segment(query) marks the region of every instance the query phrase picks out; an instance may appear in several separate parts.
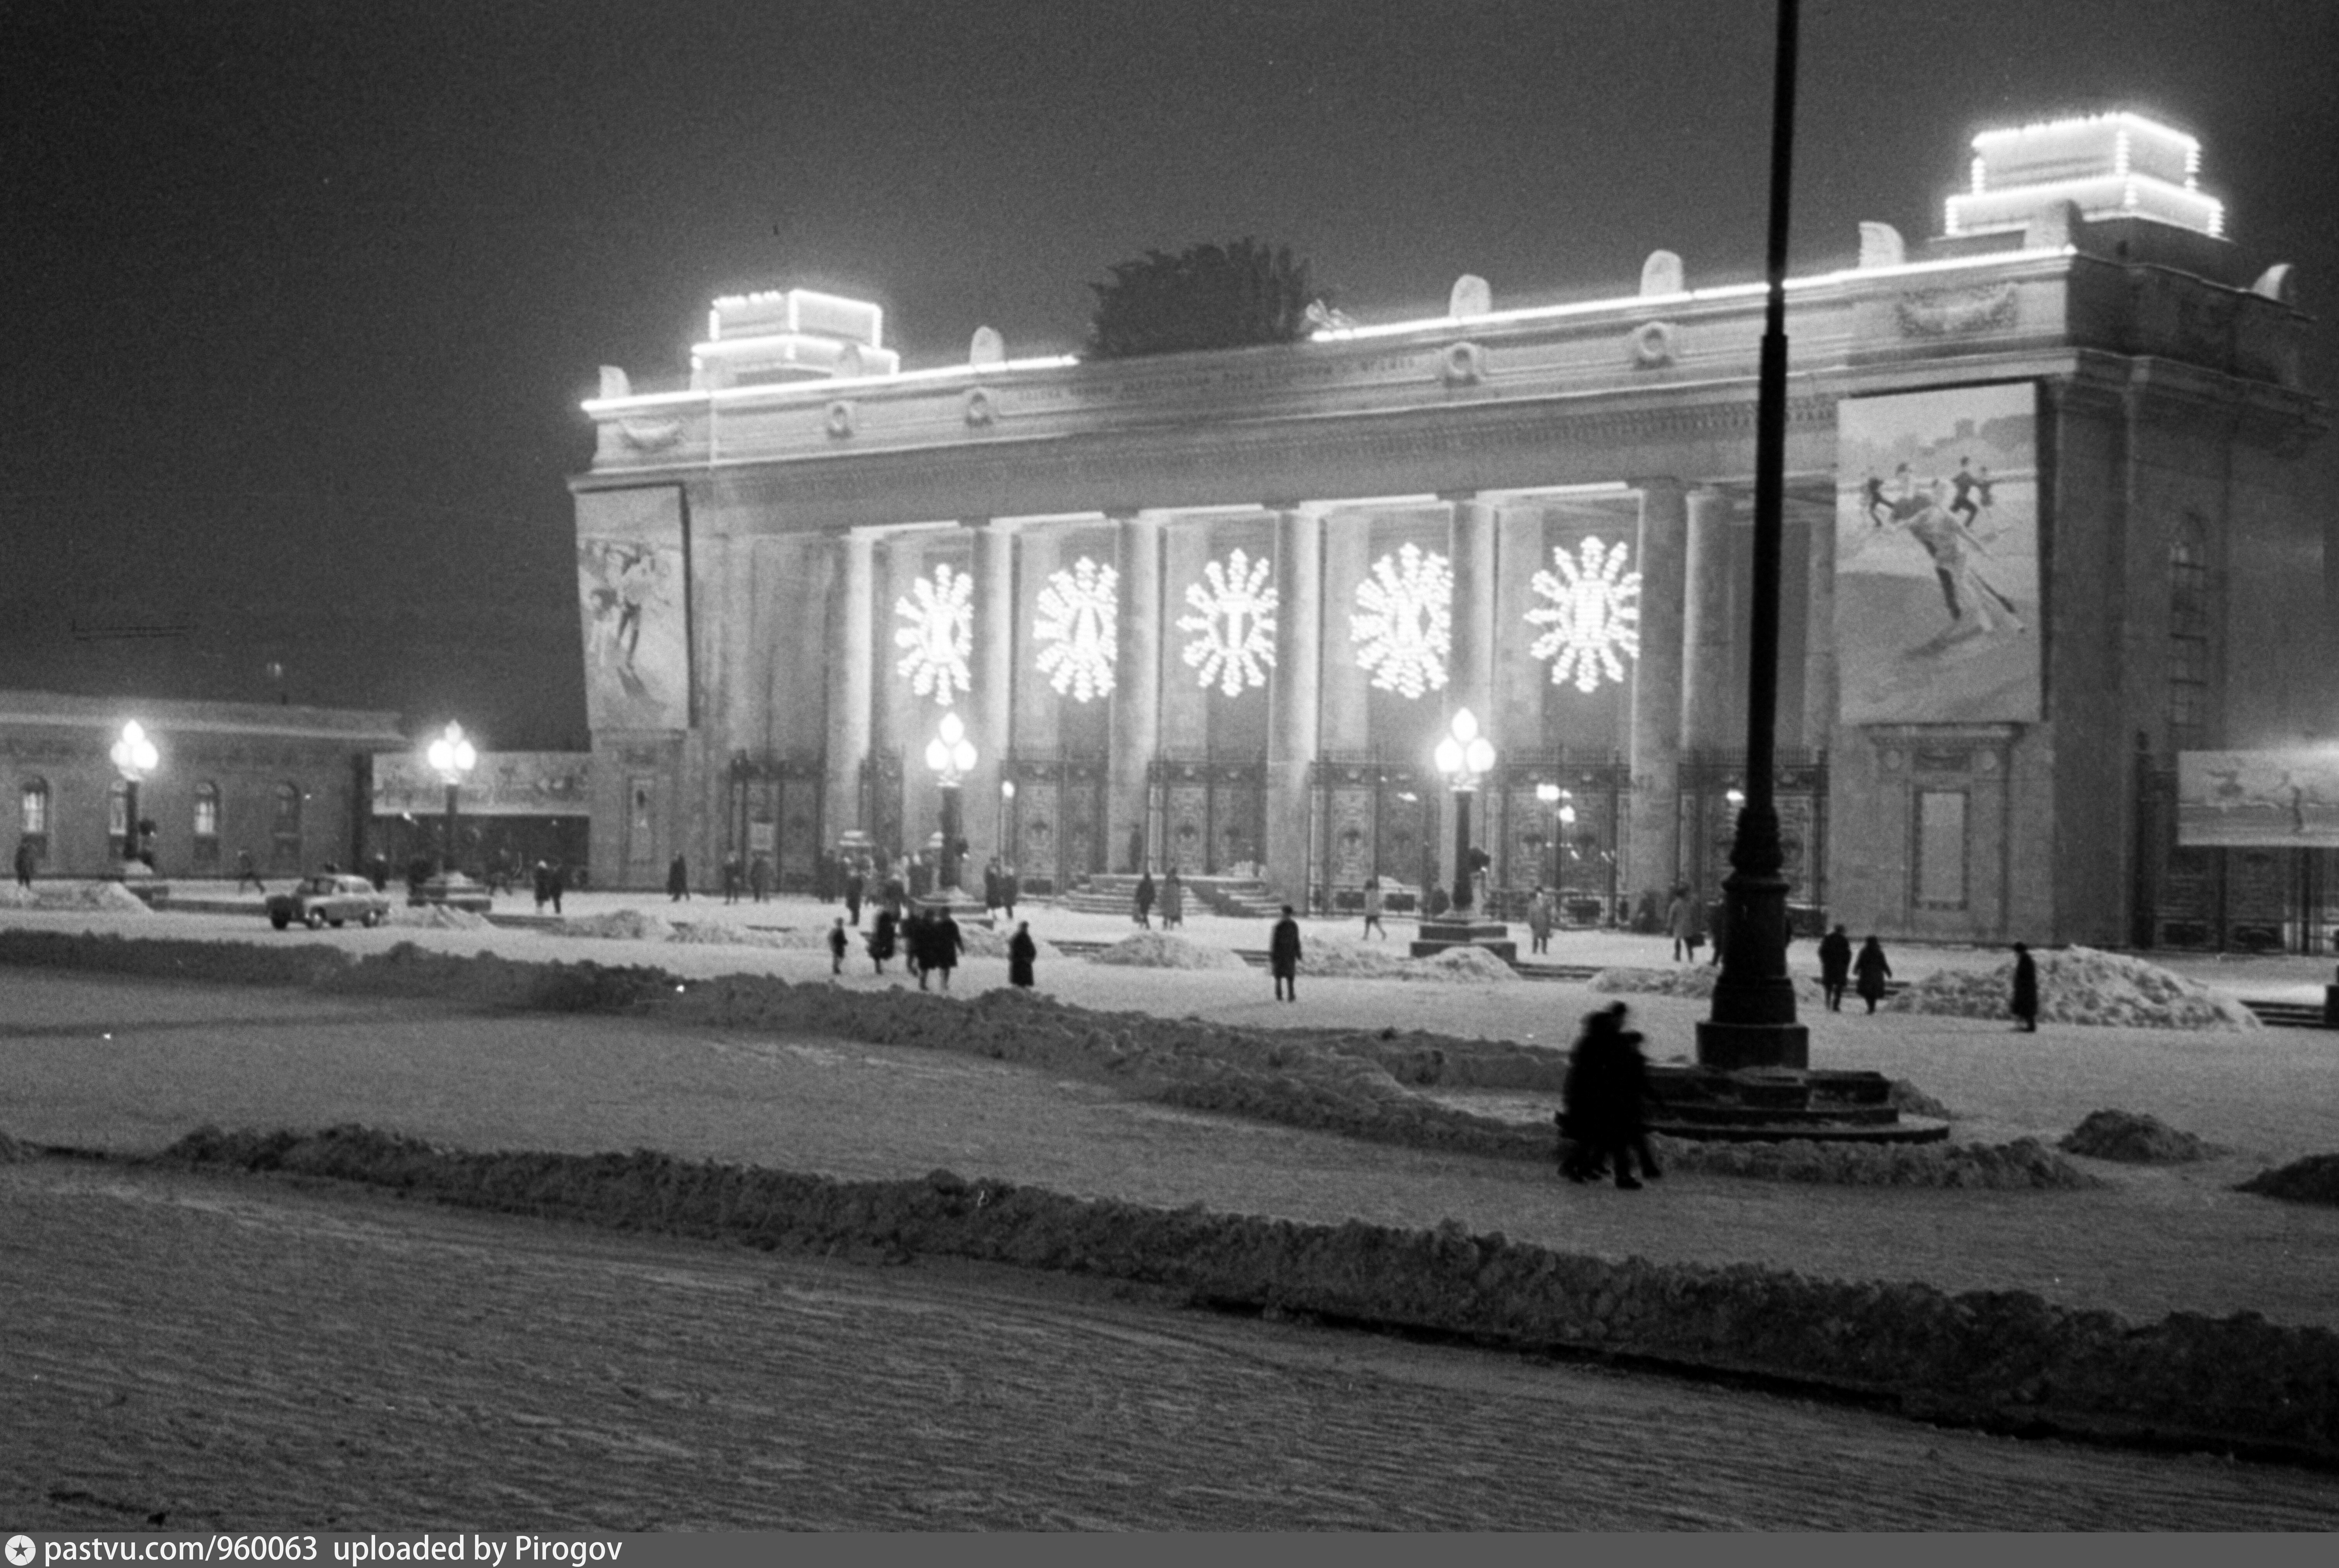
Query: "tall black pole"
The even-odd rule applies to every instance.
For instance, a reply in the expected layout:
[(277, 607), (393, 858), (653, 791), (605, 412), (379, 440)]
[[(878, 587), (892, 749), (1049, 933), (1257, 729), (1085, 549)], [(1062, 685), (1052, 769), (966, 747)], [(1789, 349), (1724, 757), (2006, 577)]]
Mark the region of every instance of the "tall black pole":
[(963, 833), (960, 784), (953, 782), (940, 785), (940, 810), (943, 843), (938, 867), (937, 892), (960, 888), (962, 872), (959, 843)]
[(444, 830), (445, 850), (441, 876), (451, 880), (457, 868), (458, 784), (449, 781), (446, 786), (446, 799)]
[(1453, 793), (1455, 801), (1454, 880), (1451, 894), (1456, 919), (1467, 916), (1474, 902), (1474, 881), (1470, 861), (1470, 814), (1472, 790), (1456, 787)]
[(122, 858), (125, 864), (138, 863), (141, 844), (138, 824), (140, 805), (139, 797), (140, 784), (137, 779), (125, 777), (123, 796), (126, 815)]
[(1784, 326), (1799, 0), (1779, 0), (1767, 252), (1765, 326), (1759, 362), (1752, 587), (1745, 794), (1723, 892), (1726, 915), (1722, 969), (1713, 994), (1712, 1018), (1697, 1026), (1699, 1061), (1716, 1068), (1808, 1067), (1808, 1032), (1796, 1020), (1794, 991), (1786, 972), (1787, 892), (1774, 794), (1788, 343)]

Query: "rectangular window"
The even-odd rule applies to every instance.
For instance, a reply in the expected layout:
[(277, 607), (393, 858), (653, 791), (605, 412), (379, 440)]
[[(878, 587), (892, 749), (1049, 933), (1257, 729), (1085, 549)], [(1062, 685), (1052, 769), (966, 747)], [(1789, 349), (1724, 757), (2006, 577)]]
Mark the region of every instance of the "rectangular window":
[(25, 786), (21, 794), (22, 830), (25, 834), (36, 836), (44, 835), (48, 831), (47, 816), (48, 793), (45, 784)]
[(194, 803), (193, 833), (198, 837), (216, 837), (219, 831), (219, 803), (216, 796), (198, 793)]
[(1915, 889), (1917, 904), (1923, 909), (1963, 909), (1967, 903), (1968, 798), (1963, 791), (1921, 790), (1917, 794)]

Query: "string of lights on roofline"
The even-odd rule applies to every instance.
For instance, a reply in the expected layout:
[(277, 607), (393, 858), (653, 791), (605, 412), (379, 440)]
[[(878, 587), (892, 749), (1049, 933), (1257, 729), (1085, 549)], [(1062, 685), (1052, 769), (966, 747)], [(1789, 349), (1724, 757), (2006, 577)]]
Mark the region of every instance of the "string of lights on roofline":
[[(2020, 231), (2048, 202), (2072, 201), (2086, 219), (2139, 218), (2224, 238), (2225, 204), (2198, 189), (2199, 140), (2134, 111), (2124, 110), (1987, 130), (1973, 137), (1968, 189), (1949, 196), (1944, 205), (1944, 236), (1959, 238)], [(692, 348), (694, 375), (708, 363), (749, 363), (803, 374), (804, 380), (653, 392), (612, 391), (582, 401), (583, 412), (597, 418), (691, 406), (826, 399), (844, 390), (981, 379), (1069, 368), (1082, 362), (1069, 353), (1008, 359), (986, 328), (969, 363), (902, 370), (898, 352), (883, 347), (883, 310), (874, 303), (812, 290), (788, 289), (723, 296), (712, 302), (706, 340)], [(1545, 321), (1756, 297), (1766, 286), (1757, 281), (1542, 306), (1318, 329), (1308, 340), (1332, 343), (1474, 327)], [(2072, 255), (2068, 244), (1841, 269), (1784, 281), (1790, 293), (1825, 291), (1888, 278), (1993, 268)]]

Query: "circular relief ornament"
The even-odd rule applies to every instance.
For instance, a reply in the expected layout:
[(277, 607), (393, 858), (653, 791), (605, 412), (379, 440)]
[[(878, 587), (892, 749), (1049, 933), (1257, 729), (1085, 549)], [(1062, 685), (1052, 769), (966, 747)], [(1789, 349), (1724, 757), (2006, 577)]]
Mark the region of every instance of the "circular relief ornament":
[(985, 388), (973, 388), (967, 392), (963, 400), (963, 416), (965, 423), (970, 427), (982, 428), (991, 426), (997, 419), (997, 407), (992, 393)]
[(1632, 361), (1637, 368), (1653, 369), (1671, 365), (1676, 358), (1674, 328), (1668, 322), (1650, 321), (1636, 329), (1628, 339)]
[(1485, 372), (1484, 351), (1478, 344), (1467, 340), (1452, 343), (1444, 351), (1439, 360), (1441, 379), (1450, 386), (1474, 385), (1483, 380)]
[(832, 438), (841, 439), (852, 436), (855, 431), (856, 419), (854, 405), (848, 399), (835, 399), (826, 405), (824, 419), (826, 433)]

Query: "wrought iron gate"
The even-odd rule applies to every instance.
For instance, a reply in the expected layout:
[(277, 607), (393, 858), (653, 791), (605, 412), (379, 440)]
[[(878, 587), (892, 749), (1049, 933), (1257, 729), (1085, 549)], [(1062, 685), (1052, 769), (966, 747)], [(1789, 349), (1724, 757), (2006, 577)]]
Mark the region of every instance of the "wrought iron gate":
[(810, 891), (823, 840), (823, 769), (819, 757), (753, 757), (742, 753), (733, 757), (729, 776), (729, 807), (726, 814), (725, 853), (737, 855), (743, 867), (752, 867), (756, 855), (765, 856), (775, 869), (776, 888), (783, 891)]
[(1155, 858), (1160, 868), (1176, 867), (1186, 874), (1256, 875), (1264, 860), (1266, 773), (1263, 758), (1225, 759), (1204, 754), (1188, 755), (1165, 753), (1148, 766), (1153, 816), (1160, 833)]
[(1106, 869), (1108, 761), (1103, 754), (1063, 754), (1037, 757), (1011, 754), (1002, 764), (1002, 776), (1016, 786), (1009, 810), (1008, 842), (1021, 892), (1031, 896), (1052, 896)]

